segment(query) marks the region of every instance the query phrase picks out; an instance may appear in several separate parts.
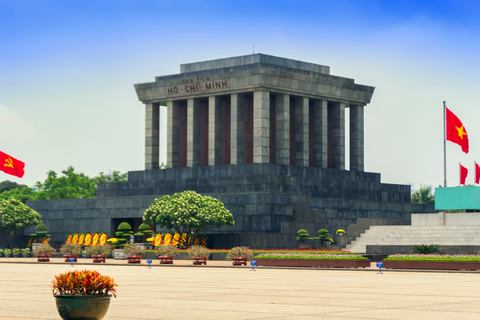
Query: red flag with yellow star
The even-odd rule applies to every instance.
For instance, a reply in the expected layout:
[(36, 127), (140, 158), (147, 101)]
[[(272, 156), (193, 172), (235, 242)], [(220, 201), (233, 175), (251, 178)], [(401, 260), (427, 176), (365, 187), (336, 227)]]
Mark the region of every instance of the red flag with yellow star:
[(468, 136), (467, 132), (463, 124), (456, 115), (451, 112), (447, 107), (446, 110), (446, 140), (450, 141), (457, 144), (461, 146), (463, 152), (468, 154), (469, 149), (469, 145)]
[(6, 154), (0, 151), (0, 171), (2, 171), (6, 173), (17, 177), (22, 178), (24, 174), (24, 171), (25, 163)]

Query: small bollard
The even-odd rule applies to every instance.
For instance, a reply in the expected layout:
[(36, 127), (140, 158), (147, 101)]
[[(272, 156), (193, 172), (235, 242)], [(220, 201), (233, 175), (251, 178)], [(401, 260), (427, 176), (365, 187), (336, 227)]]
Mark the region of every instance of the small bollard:
[(379, 269), (380, 270), (376, 273), (379, 274), (377, 273), (383, 274), (382, 270), (381, 272), (381, 268), (385, 267), (384, 266), (384, 263), (382, 262), (377, 262), (376, 265)]
[(251, 263), (252, 269), (249, 271), (256, 271), (255, 268), (255, 267), (257, 264), (256, 260), (251, 260), (250, 265)]
[(152, 259), (147, 259), (148, 267), (146, 267), (151, 269), (151, 267)]
[(73, 263), (75, 260), (75, 258), (71, 257), (70, 256), (69, 260), (71, 264), (71, 267), (74, 267)]

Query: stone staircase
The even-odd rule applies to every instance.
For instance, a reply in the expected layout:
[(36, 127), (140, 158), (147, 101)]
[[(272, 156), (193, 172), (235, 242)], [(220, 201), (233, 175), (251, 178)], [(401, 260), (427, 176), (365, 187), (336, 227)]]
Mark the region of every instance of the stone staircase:
[(345, 249), (353, 252), (366, 253), (366, 245), (383, 245), (408, 246), (424, 244), (427, 245), (432, 244), (450, 246), (480, 246), (480, 225), (425, 226), (398, 225), (396, 226), (372, 226), (353, 241), (347, 245)]

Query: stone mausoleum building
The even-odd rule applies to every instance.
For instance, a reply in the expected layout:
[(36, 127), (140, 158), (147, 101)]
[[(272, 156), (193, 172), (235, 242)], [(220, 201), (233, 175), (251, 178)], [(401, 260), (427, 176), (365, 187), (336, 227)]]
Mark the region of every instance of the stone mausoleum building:
[[(136, 92), (145, 109), (145, 170), (128, 172), (128, 182), (99, 184), (96, 199), (83, 199), (32, 201), (27, 204), (42, 214), (43, 220), (57, 241), (62, 241), (67, 233), (108, 231), (111, 236), (120, 222), (128, 221), (138, 228), (145, 209), (159, 196), (191, 189), (220, 199), (234, 216), (237, 226), (212, 230), (209, 234), (209, 248), (228, 248), (238, 245), (245, 245), (254, 248), (294, 248), (298, 246), (295, 236), (298, 229), (303, 228), (314, 236), (320, 228), (327, 228), (332, 235), (337, 228), (347, 229), (347, 237), (337, 239), (340, 245), (345, 245), (369, 226), (375, 224), (409, 224), (411, 212), (432, 212), (434, 207), (410, 204), (410, 186), (380, 183), (380, 174), (364, 172), (364, 109), (370, 101), (374, 91), (374, 87), (357, 84), (351, 79), (330, 75), (330, 67), (261, 54), (243, 56), (181, 65), (180, 74), (155, 77), (155, 81), (135, 85)], [(167, 108), (167, 169), (159, 170), (160, 108)], [(346, 138), (349, 146), (349, 168), (345, 168)], [(349, 115), (349, 123), (344, 122), (346, 111)], [(348, 126), (349, 136), (344, 136)]]

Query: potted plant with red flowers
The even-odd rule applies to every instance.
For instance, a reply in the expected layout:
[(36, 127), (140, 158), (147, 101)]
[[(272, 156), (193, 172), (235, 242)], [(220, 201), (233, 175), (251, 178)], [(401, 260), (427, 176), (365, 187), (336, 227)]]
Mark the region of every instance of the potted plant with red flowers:
[(194, 265), (199, 265), (203, 264), (206, 265), (206, 260), (207, 260), (210, 253), (209, 249), (200, 245), (192, 245), (188, 251), (188, 253), (193, 262)]
[(129, 244), (125, 244), (122, 250), (127, 256), (128, 262), (129, 263), (141, 263), (141, 260), (142, 256), (138, 254), (140, 251), (140, 250), (136, 244), (132, 243), (127, 243)]
[(83, 319), (98, 320), (103, 319), (107, 312), (112, 295), (116, 298), (116, 287), (118, 286), (111, 277), (102, 275), (95, 270), (76, 270), (56, 275), (52, 283), (52, 292), (55, 298), (58, 312), (62, 319), (67, 320), (78, 320)]
[(100, 245), (90, 246), (86, 248), (86, 255), (90, 255), (93, 259), (93, 262), (96, 263), (106, 262), (105, 260), (107, 256), (111, 253), (111, 246), (108, 244), (103, 244), (105, 245)]
[(56, 251), (52, 246), (46, 243), (39, 244), (32, 252), (34, 256), (37, 256), (37, 261), (40, 262), (47, 262), (51, 261), (49, 259), (52, 253)]
[(251, 260), (252, 256), (253, 256), (252, 251), (250, 248), (244, 246), (242, 247), (235, 247), (229, 250), (226, 257), (227, 260), (233, 260), (233, 265), (246, 265), (247, 261)]
[(74, 262), (77, 262), (78, 255), (81, 253), (81, 246), (77, 244), (67, 243), (63, 243), (59, 251), (62, 253), (65, 259), (65, 262), (70, 262), (70, 258), (74, 258)]
[(157, 250), (155, 251), (160, 261), (160, 264), (173, 264), (173, 262), (174, 256), (179, 254), (179, 250), (176, 246), (168, 244), (169, 245), (162, 245), (158, 246)]

